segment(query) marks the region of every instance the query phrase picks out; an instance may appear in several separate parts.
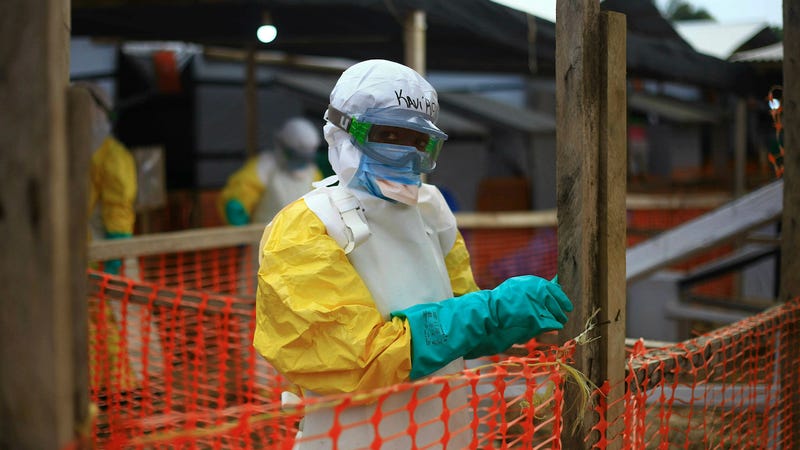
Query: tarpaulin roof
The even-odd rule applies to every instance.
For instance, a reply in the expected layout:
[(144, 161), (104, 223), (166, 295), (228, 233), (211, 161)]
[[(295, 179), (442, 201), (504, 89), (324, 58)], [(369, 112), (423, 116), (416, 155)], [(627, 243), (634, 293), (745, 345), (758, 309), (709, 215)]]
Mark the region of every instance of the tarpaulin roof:
[[(539, 75), (552, 75), (555, 61), (555, 25), (547, 20), (535, 17), (535, 40), (530, 40), (528, 14), (487, 0), (219, 0), (213, 1), (151, 0), (146, 2), (130, 0), (73, 0), (72, 31), (74, 35), (104, 36), (143, 40), (180, 40), (206, 44), (242, 47), (249, 45), (292, 54), (342, 57), (357, 60), (380, 58), (403, 61), (403, 24), (407, 13), (413, 10), (425, 10), (427, 23), (426, 38), (427, 70), (513, 72), (531, 75), (531, 67), (535, 67)], [(732, 87), (744, 68), (697, 53), (679, 37), (649, 0), (606, 0), (600, 5), (604, 9), (626, 13), (628, 21), (628, 73), (632, 75), (680, 81), (715, 87)], [(270, 44), (258, 44), (254, 32), (267, 16), (278, 29), (278, 38)]]

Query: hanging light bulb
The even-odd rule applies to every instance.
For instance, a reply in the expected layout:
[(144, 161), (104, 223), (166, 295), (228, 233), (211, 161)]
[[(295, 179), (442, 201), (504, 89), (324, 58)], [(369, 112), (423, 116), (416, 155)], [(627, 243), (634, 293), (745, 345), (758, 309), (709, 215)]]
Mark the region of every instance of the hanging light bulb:
[(262, 24), (257, 30), (257, 37), (260, 42), (265, 43), (269, 43), (275, 40), (277, 36), (277, 29), (272, 23), (271, 17), (269, 13), (265, 12), (262, 16)]

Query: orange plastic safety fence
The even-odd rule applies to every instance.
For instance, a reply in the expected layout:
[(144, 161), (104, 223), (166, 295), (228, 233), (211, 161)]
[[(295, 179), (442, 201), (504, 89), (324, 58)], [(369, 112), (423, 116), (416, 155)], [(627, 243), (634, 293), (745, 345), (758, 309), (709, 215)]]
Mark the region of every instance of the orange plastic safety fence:
[(778, 449), (800, 448), (800, 395), (797, 379), (800, 374), (800, 298), (784, 305), (672, 347), (646, 350), (641, 341), (631, 350), (625, 383), (625, 396), (611, 405), (622, 406), (624, 414), (612, 419), (607, 429), (619, 431), (606, 439), (624, 449), (733, 449), (751, 448)]
[(557, 272), (557, 236), (555, 227), (543, 227), (532, 229), (487, 229), (461, 230), (470, 253), (472, 269), (477, 283), (483, 288), (493, 288), (509, 277), (528, 274), (533, 274), (550, 279)]
[[(287, 387), (285, 382), (251, 347), (255, 313), (252, 299), (178, 287), (168, 287), (90, 272), (90, 348), (91, 396), (100, 411), (93, 428), (96, 446), (106, 448), (292, 448), (295, 444), (327, 440), (333, 448), (354, 448), (346, 443), (356, 435), (357, 447), (439, 448), (446, 443), (471, 448), (561, 448), (564, 408), (575, 407), (576, 400), (564, 397), (563, 383), (570, 354), (563, 348), (539, 345), (534, 341), (504, 356), (469, 362), (470, 370), (446, 377), (436, 377), (357, 394), (309, 398), (294, 406), (281, 405), (280, 395)], [(641, 344), (631, 350), (624, 398), (607, 400), (608, 384), (594, 393), (599, 420), (594, 428), (600, 436), (596, 449), (619, 443), (626, 449), (660, 448), (798, 448), (800, 433), (791, 426), (799, 421), (800, 401), (796, 380), (800, 372), (800, 300), (668, 349), (645, 350)], [(302, 417), (322, 412), (330, 416), (331, 425), (316, 435), (305, 426), (301, 438), (295, 440)], [(371, 404), (370, 414), (354, 417), (351, 409)], [(606, 411), (622, 405), (622, 415), (607, 418)]]

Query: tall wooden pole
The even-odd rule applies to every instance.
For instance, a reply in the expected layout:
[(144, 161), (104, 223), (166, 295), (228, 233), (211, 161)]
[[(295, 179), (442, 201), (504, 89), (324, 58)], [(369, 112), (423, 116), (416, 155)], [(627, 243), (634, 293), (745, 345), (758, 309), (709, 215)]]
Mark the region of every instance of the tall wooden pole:
[(60, 449), (72, 440), (75, 426), (73, 392), (74, 367), (71, 310), (70, 263), (68, 225), (72, 222), (70, 214), (86, 214), (86, 205), (71, 205), (69, 195), (66, 126), (66, 97), (68, 77), (70, 2), (66, 0), (7, 0), (0, 3), (0, 17), (9, 18), (0, 29), (0, 186), (0, 309), (0, 429), (0, 448)]
[(606, 400), (607, 406), (606, 417), (608, 424), (609, 450), (621, 449), (623, 425), (625, 384), (626, 290), (626, 234), (627, 134), (626, 47), (626, 20), (623, 14), (603, 11), (600, 15), (600, 63), (601, 67), (599, 181), (598, 215), (599, 251), (596, 268), (599, 272), (600, 332), (600, 379), (609, 381), (610, 389)]
[(746, 191), (746, 155), (747, 133), (747, 109), (746, 100), (739, 98), (736, 102), (735, 110), (734, 159), (734, 184), (733, 189), (735, 198), (741, 197)]
[[(409, 13), (404, 22), (404, 59), (405, 65), (413, 69), (423, 76), (426, 76), (426, 32), (427, 28), (425, 11), (420, 10), (416, 10)], [(422, 182), (427, 182), (427, 174), (422, 173), (420, 176)]]
[[(609, 402), (620, 397), (624, 375), (625, 269), (625, 179), (626, 162), (625, 28), (624, 15), (600, 13), (598, 1), (557, 0), (556, 38), (557, 193), (558, 209), (559, 280), (575, 307), (561, 336), (568, 340), (582, 333), (587, 323), (594, 316), (598, 324), (591, 334), (601, 338), (577, 347), (574, 366), (597, 385), (610, 380), (613, 390)], [(562, 447), (570, 449), (589, 449), (600, 437), (591, 430), (598, 420), (590, 409), (579, 409), (575, 401), (580, 398), (579, 387), (569, 382), (565, 387), (566, 408)], [(622, 414), (616, 402), (612, 414)]]
[(256, 76), (255, 46), (251, 45), (247, 48), (246, 67), (245, 92), (246, 148), (247, 156), (252, 158), (258, 151), (258, 93)]
[[(783, 0), (783, 28), (784, 32), (783, 89), (782, 95), (784, 136), (783, 211), (781, 225), (781, 257), (779, 298), (784, 301), (800, 296), (800, 91), (800, 9), (800, 0)], [(798, 448), (800, 444), (800, 387), (797, 376), (800, 365), (800, 330), (794, 327), (783, 327), (781, 339), (781, 387), (782, 443), (787, 448)]]
[(91, 416), (89, 406), (89, 393), (88, 318), (87, 285), (88, 279), (86, 271), (88, 264), (88, 214), (81, 214), (85, 211), (80, 205), (88, 205), (89, 162), (93, 150), (91, 140), (91, 121), (94, 102), (86, 88), (73, 87), (68, 90), (67, 109), (69, 154), (68, 171), (68, 189), (70, 203), (78, 213), (69, 215), (69, 273), (72, 303), (70, 321), (72, 325), (73, 353), (73, 393), (75, 416), (79, 433), (90, 433)]
[(780, 299), (786, 300), (800, 296), (800, 233), (800, 91), (800, 18), (800, 0), (783, 0), (783, 8), (784, 50), (782, 103), (783, 107), (784, 145), (785, 150), (784, 165), (783, 217), (781, 227), (781, 274)]
[(405, 20), (404, 27), (404, 55), (405, 65), (413, 69), (425, 77), (426, 73), (426, 30), (427, 28), (425, 11), (415, 10), (408, 14)]

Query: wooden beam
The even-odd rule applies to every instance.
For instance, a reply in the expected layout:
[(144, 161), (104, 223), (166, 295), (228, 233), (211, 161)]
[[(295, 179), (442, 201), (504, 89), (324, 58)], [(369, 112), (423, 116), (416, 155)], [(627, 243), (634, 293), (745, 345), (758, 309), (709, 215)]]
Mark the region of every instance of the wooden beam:
[(737, 99), (735, 109), (735, 113), (734, 156), (734, 185), (733, 187), (734, 197), (738, 198), (745, 194), (746, 190), (746, 172), (747, 128), (747, 107), (745, 99)]
[(703, 209), (713, 209), (719, 207), (728, 202), (733, 198), (727, 193), (691, 194), (651, 194), (631, 193), (627, 195), (626, 205), (628, 209), (636, 210), (639, 209), (690, 209), (694, 208)]
[(666, 267), (725, 243), (731, 242), (753, 230), (780, 219), (783, 206), (784, 184), (779, 180), (746, 195), (712, 212), (680, 225), (663, 233), (656, 237), (628, 249), (627, 254), (627, 282), (635, 281)]
[[(133, 236), (129, 239), (119, 240), (97, 240), (89, 243), (89, 260), (96, 261), (129, 257), (218, 248), (240, 245), (250, 245), (258, 243), (264, 231), (264, 224), (252, 224), (239, 227), (216, 227)], [(455, 213), (459, 229), (479, 229), (552, 227), (556, 225), (556, 211), (534, 211), (499, 213)]]
[(524, 228), (553, 227), (557, 225), (557, 215), (556, 210), (543, 210), (539, 211), (530, 211), (486, 213), (472, 213), (464, 212), (454, 213), (459, 229), (478, 229), (487, 228), (491, 229), (506, 228)]
[[(783, 96), (782, 100), (784, 136), (784, 185), (783, 214), (781, 224), (781, 249), (779, 299), (786, 301), (800, 296), (800, 94), (800, 6), (800, 0), (783, 0), (784, 59), (783, 64)], [(798, 363), (800, 359), (800, 331), (795, 327), (786, 327), (782, 330), (781, 341), (781, 393), (782, 405), (780, 409), (785, 429), (793, 442), (785, 442), (786, 448), (800, 447), (800, 412), (800, 384), (797, 379)]]
[(782, 103), (783, 107), (784, 145), (785, 150), (783, 178), (784, 182), (783, 215), (781, 228), (782, 242), (781, 277), (780, 296), (784, 300), (800, 296), (800, 233), (800, 91), (800, 57), (800, 0), (783, 0), (784, 10), (784, 37), (783, 96)]
[(0, 2), (0, 17), (7, 18), (0, 30), (0, 184), (0, 306), (3, 312), (0, 321), (0, 448), (62, 449), (73, 439), (75, 424), (73, 398), (73, 352), (72, 345), (71, 298), (68, 224), (73, 223), (72, 214), (86, 214), (86, 204), (71, 206), (67, 183), (68, 171), (66, 129), (66, 94), (68, 79), (69, 37), (69, 0), (10, 0)]
[[(89, 372), (88, 313), (86, 268), (88, 264), (88, 214), (78, 213), (69, 215), (69, 271), (71, 291), (71, 308), (70, 321), (73, 325), (72, 332), (74, 346), (73, 351), (74, 372), (73, 393), (76, 420), (83, 432), (92, 432), (88, 425), (91, 421), (89, 406)], [(73, 87), (68, 90), (68, 131), (69, 147), (68, 188), (70, 204), (79, 212), (86, 211), (77, 205), (88, 205), (88, 188), (89, 164), (92, 151), (91, 125), (94, 102), (87, 88)]]
[[(582, 333), (587, 322), (599, 308), (599, 275), (596, 264), (599, 250), (598, 200), (600, 85), (600, 57), (599, 2), (558, 0), (556, 27), (556, 112), (558, 239), (558, 271), (559, 281), (575, 306), (564, 329), (560, 333), (561, 339), (571, 339)], [(564, 431), (561, 436), (563, 449), (589, 449), (599, 437), (591, 430), (596, 421), (593, 412), (572, 406), (564, 411)], [(593, 382), (603, 384), (600, 365), (601, 349), (598, 340), (577, 347), (574, 357), (576, 367)], [(565, 386), (565, 398), (580, 398), (580, 387), (570, 383)]]
[(423, 76), (426, 74), (426, 30), (427, 28), (425, 11), (419, 10), (414, 10), (409, 13), (405, 20), (404, 27), (404, 57), (405, 65), (413, 69)]
[(246, 149), (248, 157), (256, 155), (258, 151), (258, 92), (255, 53), (255, 47), (252, 45), (247, 48), (245, 69), (246, 67), (245, 89), (244, 93), (245, 97), (246, 145)]
[(609, 381), (610, 390), (607, 396), (606, 419), (608, 423), (609, 450), (622, 448), (623, 439), (613, 439), (622, 436), (623, 426), (625, 384), (626, 290), (626, 246), (627, 114), (626, 87), (626, 20), (624, 14), (612, 12), (600, 12), (600, 56), (601, 76), (600, 99), (600, 124), (598, 226), (599, 254), (595, 267), (599, 278), (599, 323), (603, 324), (600, 330), (600, 379)]
[(183, 231), (134, 236), (130, 239), (116, 240), (93, 241), (89, 248), (89, 261), (98, 261), (128, 257), (169, 253), (227, 247), (245, 244), (255, 244), (259, 242), (265, 228), (264, 224), (251, 224), (239, 227), (224, 227), (197, 229)]

